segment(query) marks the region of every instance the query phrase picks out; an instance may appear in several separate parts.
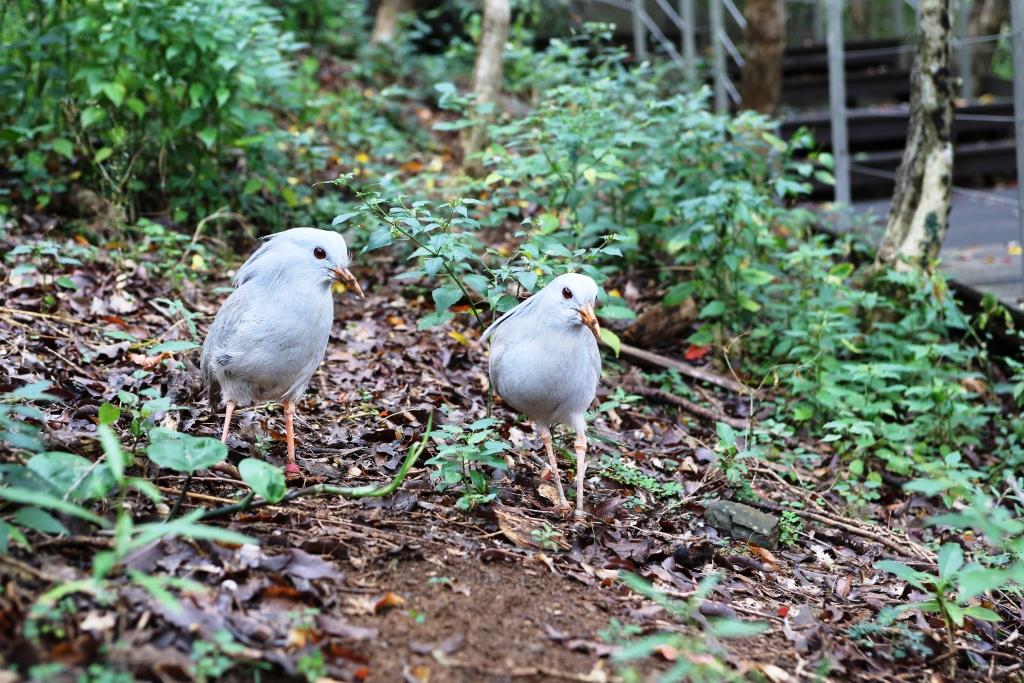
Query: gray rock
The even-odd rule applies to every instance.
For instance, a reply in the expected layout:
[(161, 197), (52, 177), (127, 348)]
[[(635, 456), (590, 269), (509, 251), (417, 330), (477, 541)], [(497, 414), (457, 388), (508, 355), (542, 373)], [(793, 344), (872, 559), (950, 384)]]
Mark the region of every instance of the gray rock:
[(740, 541), (747, 542), (772, 550), (777, 549), (779, 540), (779, 518), (774, 515), (760, 511), (750, 506), (730, 501), (716, 500), (707, 505), (704, 515), (705, 523), (719, 532)]

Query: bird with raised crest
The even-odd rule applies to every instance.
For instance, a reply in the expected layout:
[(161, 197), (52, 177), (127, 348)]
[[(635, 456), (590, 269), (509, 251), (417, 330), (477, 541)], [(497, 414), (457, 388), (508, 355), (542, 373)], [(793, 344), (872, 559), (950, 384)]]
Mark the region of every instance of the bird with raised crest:
[(332, 285), (340, 281), (362, 298), (363, 292), (349, 269), (350, 258), (344, 238), (336, 232), (311, 228), (294, 228), (262, 238), (263, 243), (238, 270), (233, 281), (236, 288), (219, 309), (203, 344), (200, 367), (213, 411), (223, 400), (225, 412), (221, 441), (226, 443), (234, 409), (265, 401), (280, 401), (283, 405), (287, 446), (286, 475), (297, 475), (301, 472), (295, 460), (294, 414), (296, 401), (303, 395), (312, 376), (325, 354), (334, 317)]
[(503, 315), (483, 332), (482, 341), (490, 338), (489, 376), (492, 386), (505, 402), (534, 421), (548, 456), (558, 498), (559, 513), (567, 513), (571, 508), (564, 493), (552, 444), (550, 426), (566, 422), (577, 432), (574, 446), (577, 462), (575, 516), (584, 517), (583, 507), (587, 444), (584, 414), (593, 401), (601, 372), (601, 360), (598, 345), (601, 331), (593, 310), (599, 288), (594, 280), (583, 274), (569, 273), (558, 277), (540, 291)]

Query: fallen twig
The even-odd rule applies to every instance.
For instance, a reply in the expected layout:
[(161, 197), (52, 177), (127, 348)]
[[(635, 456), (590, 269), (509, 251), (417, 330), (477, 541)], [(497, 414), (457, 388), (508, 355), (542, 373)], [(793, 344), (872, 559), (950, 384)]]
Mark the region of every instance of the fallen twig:
[(622, 343), (620, 350), (621, 355), (646, 363), (667, 369), (674, 369), (683, 375), (713, 384), (739, 394), (757, 394), (755, 391), (730, 378), (712, 372), (703, 368), (693, 366), (667, 357)]
[(902, 557), (909, 557), (931, 563), (935, 563), (935, 556), (906, 537), (897, 541), (889, 538), (879, 532), (859, 526), (852, 520), (847, 518), (837, 519), (823, 514), (795, 508), (783, 508), (775, 504), (757, 501), (748, 501), (752, 506), (778, 513), (785, 511), (793, 513), (801, 517), (857, 535), (874, 541), (889, 548)]
[(280, 500), (274, 503), (264, 500), (252, 502), (252, 493), (237, 504), (207, 511), (198, 519), (207, 520), (228, 517), (237, 513), (274, 505), (279, 506), (302, 497), (315, 497), (332, 495), (355, 499), (387, 496), (397, 490), (420, 455), (425, 448), (432, 428), (433, 416), (431, 415), (428, 419), (423, 439), (412, 447), (391, 482), (384, 486), (369, 485), (357, 487), (343, 487), (325, 484), (319, 484), (291, 491)]
[(628, 384), (628, 390), (633, 393), (677, 406), (696, 416), (712, 422), (723, 422), (738, 430), (746, 430), (748, 424), (746, 420), (726, 415), (704, 407), (678, 395), (662, 390), (638, 384)]

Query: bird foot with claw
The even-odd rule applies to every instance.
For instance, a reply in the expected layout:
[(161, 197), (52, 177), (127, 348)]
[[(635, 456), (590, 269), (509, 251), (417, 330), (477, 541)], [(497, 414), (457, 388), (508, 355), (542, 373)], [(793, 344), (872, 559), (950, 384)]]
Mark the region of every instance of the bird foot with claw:
[(284, 471), (285, 475), (289, 477), (294, 477), (301, 476), (301, 471), (299, 467), (296, 463), (289, 463), (285, 466)]

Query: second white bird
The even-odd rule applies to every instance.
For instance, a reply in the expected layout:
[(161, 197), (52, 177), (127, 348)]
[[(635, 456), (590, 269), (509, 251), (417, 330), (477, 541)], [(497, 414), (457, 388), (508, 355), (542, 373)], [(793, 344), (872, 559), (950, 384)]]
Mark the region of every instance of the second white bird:
[(568, 511), (570, 506), (564, 494), (552, 445), (550, 427), (558, 423), (569, 423), (576, 431), (575, 449), (577, 461), (576, 517), (582, 516), (587, 444), (584, 414), (594, 399), (601, 372), (601, 360), (597, 341), (601, 332), (593, 309), (598, 291), (596, 283), (588, 276), (570, 273), (558, 277), (539, 292), (502, 316), (483, 333), (482, 340), (491, 339), (489, 366), (489, 376), (493, 387), (508, 404), (534, 420), (548, 456), (558, 494), (560, 511)]

